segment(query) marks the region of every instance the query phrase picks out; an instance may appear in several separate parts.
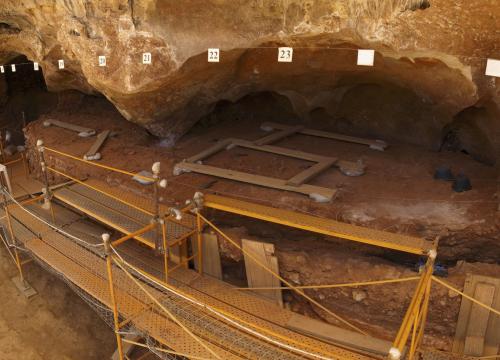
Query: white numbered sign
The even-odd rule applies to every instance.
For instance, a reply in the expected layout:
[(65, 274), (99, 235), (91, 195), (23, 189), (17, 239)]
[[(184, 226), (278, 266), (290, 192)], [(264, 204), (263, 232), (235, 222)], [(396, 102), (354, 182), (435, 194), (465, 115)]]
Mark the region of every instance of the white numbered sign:
[(289, 47), (279, 47), (278, 50), (278, 62), (292, 62), (293, 54), (293, 48)]
[(5, 71), (4, 66), (0, 66), (0, 73), (5, 73)]
[(99, 56), (98, 59), (98, 63), (100, 67), (105, 67), (106, 65), (106, 57), (104, 56)]
[(39, 71), (39, 64), (36, 62), (33, 63), (34, 69), (34, 71)]
[(16, 72), (16, 68), (15, 64), (12, 64), (11, 66), (11, 70), (12, 72)]
[(58, 60), (58, 65), (59, 69), (64, 69), (65, 67), (64, 60)]
[(220, 49), (216, 48), (209, 48), (208, 51), (208, 62), (219, 62), (220, 60)]
[(357, 65), (364, 66), (373, 66), (374, 64), (374, 58), (375, 52), (374, 50), (366, 49), (359, 49), (358, 52), (357, 61)]
[(151, 53), (143, 53), (142, 60), (143, 64), (151, 64), (152, 62), (152, 58)]
[(488, 76), (491, 76), (500, 77), (500, 60), (492, 59), (488, 59), (487, 62), (486, 73), (484, 73)]

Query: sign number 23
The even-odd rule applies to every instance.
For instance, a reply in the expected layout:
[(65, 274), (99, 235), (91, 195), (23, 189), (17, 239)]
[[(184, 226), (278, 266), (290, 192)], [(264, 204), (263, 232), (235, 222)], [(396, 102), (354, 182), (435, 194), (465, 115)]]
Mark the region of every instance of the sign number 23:
[(279, 47), (278, 50), (278, 62), (292, 62), (293, 54), (293, 48), (289, 47)]

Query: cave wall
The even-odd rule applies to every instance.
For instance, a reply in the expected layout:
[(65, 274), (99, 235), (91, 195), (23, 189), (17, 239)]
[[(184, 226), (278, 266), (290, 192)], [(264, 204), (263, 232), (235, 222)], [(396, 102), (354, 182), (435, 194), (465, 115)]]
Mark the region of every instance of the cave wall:
[[(500, 102), (498, 81), (484, 76), (485, 57), (500, 57), (500, 47), (496, 33), (500, 11), (496, 0), (272, 0), (186, 0), (181, 2), (110, 0), (95, 2), (76, 0), (59, 1), (51, 0), (4, 0), (0, 5), (0, 63), (4, 63), (21, 53), (42, 65), (48, 89), (53, 91), (76, 89), (89, 94), (101, 93), (108, 98), (127, 119), (145, 126), (155, 135), (177, 139), (222, 100), (235, 101), (252, 92), (273, 91), (289, 98), (297, 114), (307, 120), (314, 109), (323, 108), (328, 116), (337, 116), (329, 110), (336, 101), (337, 89), (362, 84), (391, 84), (416, 94), (431, 114), (411, 121), (428, 121), (433, 136), (425, 141), (435, 145), (436, 129), (453, 119), (456, 114), (486, 98), (497, 106)], [(355, 66), (357, 47), (377, 49), (376, 65), (373, 69)], [(294, 62), (290, 64), (277, 63), (277, 45), (294, 46)], [(207, 47), (221, 47), (221, 63), (215, 64), (206, 62)], [(142, 52), (152, 52), (153, 65), (141, 65)], [(107, 67), (96, 66), (98, 55), (107, 55)], [(65, 59), (65, 70), (57, 69), (57, 59)], [(358, 117), (350, 121), (360, 122)]]
[(7, 100), (7, 90), (8, 92), (7, 83), (4, 77), (0, 77), (0, 106), (4, 105)]

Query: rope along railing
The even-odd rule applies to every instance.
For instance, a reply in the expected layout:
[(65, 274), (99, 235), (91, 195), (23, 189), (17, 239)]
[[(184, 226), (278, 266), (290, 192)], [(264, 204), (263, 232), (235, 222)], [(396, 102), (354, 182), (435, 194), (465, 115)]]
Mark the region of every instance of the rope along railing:
[[(304, 296), (310, 301), (321, 308), (321, 304), (317, 304), (301, 290), (312, 288), (333, 288), (346, 286), (365, 286), (406, 281), (419, 280), (416, 290), (390, 353), (391, 358), (398, 359), (411, 336), (408, 358), (413, 359), (422, 340), (428, 308), (432, 280), (454, 292), (496, 314), (500, 316), (500, 311), (488, 306), (432, 275), (434, 257), (429, 257), (425, 269), (420, 277), (414, 277), (368, 281), (341, 284), (319, 285), (313, 285), (294, 287), (250, 254), (246, 254), (259, 265), (282, 281), (287, 286), (279, 287), (281, 289), (290, 289)], [(141, 271), (125, 261), (111, 245), (110, 247), (113, 253), (110, 258), (117, 267), (131, 276), (137, 281), (136, 275), (131, 275), (138, 273), (150, 283), (209, 312), (214, 316), (249, 334), (277, 346), (305, 356), (322, 359), (339, 358), (333, 354), (326, 354), (305, 344), (295, 342), (273, 331), (245, 321), (228, 312), (206, 304), (178, 290), (167, 283)], [(64, 236), (87, 247), (99, 247), (104, 244), (91, 244), (67, 232), (26, 208), (26, 206), (36, 202), (41, 197), (24, 202), (19, 202), (6, 190), (2, 189), (3, 196), (32, 217)], [(243, 252), (242, 248), (202, 215), (197, 212), (197, 223), (203, 222), (211, 227), (227, 240)], [(137, 174), (99, 164), (92, 163), (58, 151), (53, 151), (61, 155), (66, 155), (79, 161), (110, 170), (119, 170), (120, 173), (132, 176)], [(134, 236), (127, 235), (117, 240), (116, 245)], [(138, 231), (143, 232), (153, 229), (155, 225), (149, 225)], [(238, 288), (242, 290), (276, 289), (277, 288)], [(10, 215), (6, 206), (7, 222), (10, 222)], [(331, 311), (323, 309), (332, 316), (337, 317)], [(198, 237), (201, 232), (201, 226), (198, 225)], [(344, 320), (351, 327), (355, 326)], [(166, 355), (171, 350), (165, 350)], [(48, 168), (57, 172), (59, 170)], [(304, 349), (312, 349), (312, 352)], [(364, 333), (360, 330), (356, 328), (357, 331)]]
[(155, 178), (142, 175), (117, 168), (110, 166), (85, 160), (80, 158), (52, 148), (44, 146), (44, 149), (51, 152), (80, 162), (107, 170), (119, 173), (140, 179), (147, 181), (151, 181), (151, 182), (155, 181)]
[[(152, 276), (139, 269), (125, 260), (121, 256), (113, 246), (110, 246), (114, 254), (113, 261), (117, 259), (124, 265), (136, 274), (140, 274), (141, 278), (153, 284), (161, 289), (173, 294), (209, 312), (236, 327), (250, 334), (260, 338), (280, 347), (297, 353), (315, 358), (326, 360), (326, 359), (339, 358), (336, 355), (327, 353), (323, 355), (321, 350), (307, 344), (301, 343), (270, 330), (250, 323), (222, 309), (207, 304), (200, 301), (179, 289)], [(316, 353), (303, 350), (303, 348), (309, 349), (318, 352)], [(270, 336), (280, 339), (279, 341), (270, 337)], [(291, 343), (296, 346), (291, 346), (286, 343)]]
[[(108, 277), (109, 275), (110, 288), (113, 293), (113, 285), (111, 264), (113, 263), (117, 265), (145, 294), (180, 327), (198, 343), (217, 359), (221, 359), (219, 355), (212, 350), (206, 343), (194, 334), (171, 312), (152, 295), (150, 293), (141, 283), (127, 271), (119, 259), (113, 257), (111, 251), (111, 245), (109, 241), (109, 235), (103, 237), (107, 261)], [(117, 316), (116, 317), (115, 331), (119, 331)], [(116, 307), (116, 300), (112, 299), (115, 312), (117, 312)], [(121, 343), (121, 337), (117, 342)]]
[[(273, 344), (298, 353), (308, 356), (321, 359), (329, 359), (333, 357), (319, 355), (303, 350), (298, 347), (291, 346), (284, 342), (281, 342), (271, 338), (251, 328), (254, 324), (240, 325), (245, 322), (240, 319), (234, 321), (230, 314), (224, 315), (216, 310), (211, 309), (215, 314), (219, 314), (224, 317), (225, 320), (232, 323), (232, 325), (245, 330), (253, 335), (270, 342)], [(69, 238), (73, 241), (81, 243), (87, 246), (102, 246), (102, 244), (91, 244), (57, 227), (28, 209), (10, 195), (9, 193), (8, 196), (14, 201), (15, 205), (21, 208), (27, 214), (57, 232)], [(198, 305), (207, 308), (202, 302)], [(284, 336), (282, 340), (289, 342)], [(275, 335), (279, 338), (279, 334), (272, 334)], [(301, 344), (297, 344), (299, 347)]]
[(110, 197), (124, 204), (144, 213), (148, 215), (154, 216), (155, 214), (145, 209), (135, 205), (120, 198), (115, 196), (108, 192), (85, 182), (53, 168), (54, 167), (47, 166), (46, 168), (52, 172), (67, 178), (86, 187), (105, 195)]
[[(405, 282), (417, 280), (421, 278), (416, 276), (410, 277), (393, 279), (389, 279), (368, 281), (336, 284), (316, 285), (295, 286), (294, 289), (327, 289), (345, 287), (351, 287), (366, 286), (387, 284)], [(260, 290), (289, 290), (293, 288), (287, 287), (238, 287), (234, 290), (249, 290), (253, 291)]]
[(334, 313), (323, 305), (309, 296), (299, 289), (298, 289), (285, 279), (275, 272), (268, 267), (260, 261), (252, 254), (244, 250), (239, 244), (224, 233), (220, 229), (198, 212), (197, 215), (207, 224), (239, 250), (246, 255), (252, 260), (260, 267), (285, 284), (291, 289), (295, 292), (303, 297), (313, 304), (317, 306), (328, 314), (336, 319), (342, 323), (348, 326), (361, 334), (368, 335), (367, 333), (351, 323), (340, 316)]

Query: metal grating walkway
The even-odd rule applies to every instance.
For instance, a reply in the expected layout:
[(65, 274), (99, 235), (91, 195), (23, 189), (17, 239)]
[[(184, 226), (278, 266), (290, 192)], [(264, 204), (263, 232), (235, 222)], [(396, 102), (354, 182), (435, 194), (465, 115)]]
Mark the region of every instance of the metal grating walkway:
[[(10, 205), (9, 209), (17, 239), (35, 256), (56, 271), (62, 274), (75, 285), (107, 307), (111, 307), (104, 259), (98, 254), (91, 252), (37, 220), (20, 208)], [(369, 359), (364, 356), (322, 342), (283, 328), (263, 318), (272, 319), (275, 313), (284, 315), (287, 311), (250, 295), (245, 295), (231, 289), (230, 285), (204, 277), (199, 277), (191, 270), (183, 269), (178, 272), (180, 288), (205, 304), (212, 306), (216, 305), (226, 311), (236, 314), (247, 323), (279, 333), (283, 338), (293, 340), (289, 345), (302, 344), (307, 348), (314, 347), (325, 358), (358, 359)], [(170, 293), (161, 292), (148, 285), (144, 285), (195, 334), (206, 341), (210, 348), (224, 359), (297, 359), (302, 357), (247, 333), (200, 307), (195, 306), (182, 298)], [(152, 311), (150, 302), (135, 286), (121, 269), (114, 267), (113, 276), (116, 282), (115, 288), (120, 315), (124, 318), (131, 318), (135, 328), (177, 351), (207, 358), (207, 351), (186, 334), (183, 330), (158, 310)], [(226, 295), (224, 300), (216, 300), (210, 293), (218, 294), (223, 293), (234, 294), (239, 300), (231, 305), (232, 297)], [(252, 306), (257, 306), (263, 317), (257, 317), (250, 313)], [(246, 310), (237, 310), (244, 302), (248, 303)], [(186, 283), (197, 283), (198, 291)]]
[(211, 194), (206, 194), (205, 199), (204, 206), (224, 211), (267, 221), (313, 232), (330, 236), (405, 252), (421, 255), (427, 254), (428, 251), (434, 248), (434, 244), (421, 238), (382, 231), (340, 222), (333, 220), (276, 208)]
[[(105, 195), (80, 184), (76, 184), (56, 190), (54, 193), (55, 198), (77, 209), (91, 217), (127, 235), (139, 230), (151, 222), (152, 216)], [(193, 232), (194, 228), (194, 218), (188, 214), (185, 217), (184, 223), (180, 223), (167, 218), (166, 224), (167, 242), (171, 244)], [(152, 248), (155, 248), (154, 231), (151, 231), (135, 237), (139, 241)]]

